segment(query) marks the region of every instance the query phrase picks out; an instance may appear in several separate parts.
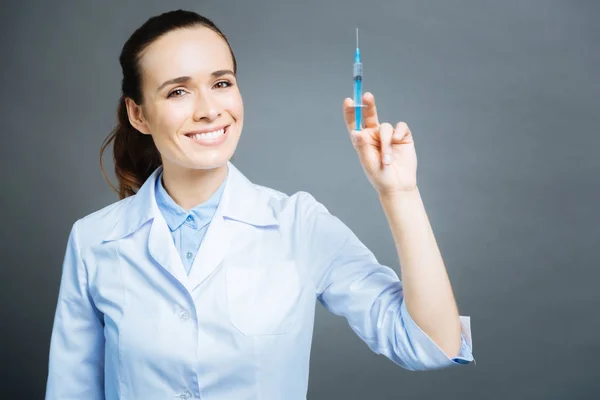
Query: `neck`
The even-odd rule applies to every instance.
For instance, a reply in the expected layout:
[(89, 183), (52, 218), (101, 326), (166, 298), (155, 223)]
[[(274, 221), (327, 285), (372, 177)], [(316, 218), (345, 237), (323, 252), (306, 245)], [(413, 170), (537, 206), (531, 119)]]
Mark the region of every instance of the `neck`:
[(187, 211), (207, 201), (218, 189), (226, 178), (228, 171), (228, 167), (227, 164), (213, 169), (187, 169), (176, 166), (169, 165), (167, 166), (163, 165), (162, 184), (166, 191), (177, 204)]

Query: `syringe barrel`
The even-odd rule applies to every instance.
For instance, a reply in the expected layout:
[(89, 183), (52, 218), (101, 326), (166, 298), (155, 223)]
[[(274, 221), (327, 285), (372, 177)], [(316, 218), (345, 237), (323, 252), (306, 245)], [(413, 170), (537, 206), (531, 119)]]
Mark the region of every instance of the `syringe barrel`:
[(363, 71), (362, 64), (363, 63), (354, 63), (354, 67), (353, 76), (355, 80), (358, 79), (362, 80)]

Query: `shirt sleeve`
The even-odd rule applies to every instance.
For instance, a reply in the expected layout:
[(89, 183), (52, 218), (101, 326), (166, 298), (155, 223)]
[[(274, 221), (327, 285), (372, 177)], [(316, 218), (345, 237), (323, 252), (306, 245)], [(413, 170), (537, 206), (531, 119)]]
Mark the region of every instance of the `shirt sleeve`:
[(45, 400), (56, 399), (104, 399), (104, 347), (103, 320), (101, 314), (95, 307), (89, 294), (86, 273), (81, 257), (77, 235), (77, 223), (75, 223), (70, 233), (63, 263), (58, 299), (51, 338), (46, 393)]
[(459, 364), (467, 364), (473, 361), (470, 318), (461, 316), (461, 347), (458, 356), (451, 358), (414, 322), (405, 305), (402, 282), (394, 270), (378, 262), (373, 254), (356, 236), (352, 231), (309, 194), (305, 194), (304, 222), (306, 231), (308, 263), (313, 274), (318, 298), (322, 305), (333, 314), (345, 317), (351, 328), (368, 346), (374, 353), (383, 355), (398, 365), (409, 370), (430, 370), (443, 368)]

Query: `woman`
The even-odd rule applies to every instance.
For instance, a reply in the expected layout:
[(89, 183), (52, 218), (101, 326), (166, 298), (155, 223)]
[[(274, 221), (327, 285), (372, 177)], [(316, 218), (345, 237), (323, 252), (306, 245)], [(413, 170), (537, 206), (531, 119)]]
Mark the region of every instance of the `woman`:
[(46, 399), (164, 399), (168, 398), (237, 399), (304, 399), (307, 391), (309, 358), (316, 299), (334, 314), (344, 316), (353, 330), (373, 351), (410, 370), (434, 369), (473, 361), (468, 317), (459, 317), (450, 284), (416, 186), (416, 157), (411, 133), (405, 124), (379, 124), (373, 96), (365, 93), (364, 129), (355, 131), (352, 101), (346, 98), (343, 105), (347, 127), (368, 178), (377, 191), (391, 228), (402, 264), (402, 283), (393, 269), (379, 264), (373, 255), (345, 225), (305, 191), (290, 196), (252, 183), (230, 162), (243, 127), (243, 106), (236, 80), (236, 61), (226, 38), (211, 21), (194, 13), (178, 10), (149, 19), (125, 44), (120, 59), (123, 72), (122, 95), (118, 111), (119, 123), (101, 149), (114, 140), (114, 159), (120, 200), (75, 222), (68, 240), (51, 343)]

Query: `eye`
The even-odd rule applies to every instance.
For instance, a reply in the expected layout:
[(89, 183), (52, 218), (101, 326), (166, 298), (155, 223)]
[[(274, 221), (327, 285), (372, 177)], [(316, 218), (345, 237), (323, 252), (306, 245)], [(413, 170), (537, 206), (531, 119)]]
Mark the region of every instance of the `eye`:
[(174, 97), (180, 97), (186, 92), (182, 89), (175, 89), (168, 94), (167, 98)]
[(224, 88), (232, 86), (232, 83), (228, 81), (224, 80), (226, 81), (220, 81), (215, 84), (215, 86), (218, 86), (220, 88)]

